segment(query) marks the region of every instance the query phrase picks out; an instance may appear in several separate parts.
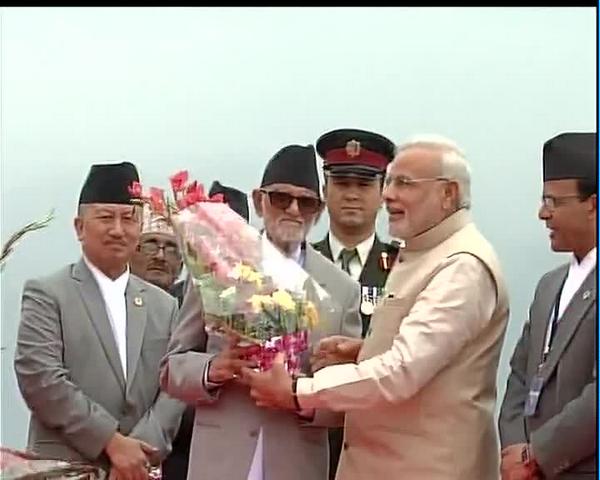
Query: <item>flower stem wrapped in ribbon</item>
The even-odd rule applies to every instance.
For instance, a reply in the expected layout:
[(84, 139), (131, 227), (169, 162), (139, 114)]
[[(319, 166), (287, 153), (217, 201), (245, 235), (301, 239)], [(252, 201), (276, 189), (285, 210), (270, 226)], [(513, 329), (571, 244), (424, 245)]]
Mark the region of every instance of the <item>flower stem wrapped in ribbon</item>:
[(269, 369), (277, 352), (285, 352), (289, 373), (299, 374), (303, 369), (311, 333), (315, 334), (321, 317), (335, 308), (331, 298), (296, 262), (286, 257), (259, 232), (224, 203), (222, 195), (207, 197), (201, 184), (190, 182), (187, 171), (182, 171), (170, 177), (174, 201), (152, 199), (152, 194), (146, 197), (139, 195), (147, 202), (160, 208), (164, 205), (181, 247), (186, 266), (202, 298), (205, 325), (210, 334), (235, 333), (249, 349), (249, 354), (263, 370)]

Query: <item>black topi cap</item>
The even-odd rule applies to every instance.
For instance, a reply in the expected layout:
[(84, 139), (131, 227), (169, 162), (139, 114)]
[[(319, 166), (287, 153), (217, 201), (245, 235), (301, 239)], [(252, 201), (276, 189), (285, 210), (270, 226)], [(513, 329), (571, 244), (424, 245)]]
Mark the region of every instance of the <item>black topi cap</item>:
[(224, 186), (218, 181), (214, 181), (209, 190), (209, 197), (218, 194), (222, 194), (229, 207), (248, 222), (249, 220), (249, 210), (247, 198), (247, 195), (241, 191), (232, 187)]
[(139, 176), (136, 168), (131, 162), (123, 162), (115, 164), (98, 164), (92, 165), (81, 191), (79, 200), (79, 204), (103, 203), (114, 204), (130, 204), (133, 198), (130, 192), (130, 188), (134, 182), (139, 182)]
[(265, 169), (261, 184), (261, 188), (276, 183), (290, 184), (295, 186), (307, 188), (315, 193), (319, 197), (319, 181), (316, 163), (316, 157), (314, 149), (312, 145), (305, 146), (295, 145), (289, 145), (278, 151), (269, 161)]

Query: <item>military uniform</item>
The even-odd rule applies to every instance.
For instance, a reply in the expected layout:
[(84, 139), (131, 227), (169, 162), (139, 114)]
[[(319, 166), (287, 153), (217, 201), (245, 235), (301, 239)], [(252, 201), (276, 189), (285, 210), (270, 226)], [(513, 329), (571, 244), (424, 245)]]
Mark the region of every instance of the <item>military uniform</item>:
[[(324, 134), (316, 141), (316, 150), (323, 159), (324, 174), (328, 177), (352, 177), (369, 180), (381, 179), (385, 174), (386, 167), (393, 160), (395, 149), (393, 142), (381, 135), (363, 130), (351, 129), (338, 129)], [(356, 263), (353, 269), (349, 260), (343, 258), (344, 253), (350, 252), (329, 232), (323, 240), (313, 244), (314, 248), (339, 266), (361, 284), (361, 303), (360, 310), (362, 321), (362, 336), (365, 336), (369, 328), (371, 316), (378, 301), (383, 295), (385, 284), (391, 267), (398, 253), (398, 246), (381, 241), (374, 231), (376, 226), (373, 224), (373, 235), (356, 247), (351, 255)], [(329, 430), (330, 458), (330, 479), (334, 479), (343, 441), (343, 428), (334, 428)]]
[[(361, 286), (361, 302), (362, 336), (364, 337), (369, 327), (371, 315), (376, 302), (382, 294), (391, 267), (398, 253), (398, 248), (396, 245), (382, 242), (375, 233), (373, 244), (368, 255), (366, 262), (363, 267), (358, 280)], [(335, 263), (331, 250), (328, 234), (324, 239), (312, 245), (316, 250)]]

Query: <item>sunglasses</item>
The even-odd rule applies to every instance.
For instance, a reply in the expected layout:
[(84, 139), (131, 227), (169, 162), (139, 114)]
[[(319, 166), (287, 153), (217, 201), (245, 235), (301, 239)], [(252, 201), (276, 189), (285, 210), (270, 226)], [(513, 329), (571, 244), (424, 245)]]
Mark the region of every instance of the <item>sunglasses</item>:
[(295, 199), (301, 214), (313, 214), (318, 212), (321, 206), (321, 200), (315, 197), (303, 196), (294, 196), (286, 192), (270, 191), (262, 189), (260, 191), (267, 195), (272, 206), (281, 210), (287, 210)]

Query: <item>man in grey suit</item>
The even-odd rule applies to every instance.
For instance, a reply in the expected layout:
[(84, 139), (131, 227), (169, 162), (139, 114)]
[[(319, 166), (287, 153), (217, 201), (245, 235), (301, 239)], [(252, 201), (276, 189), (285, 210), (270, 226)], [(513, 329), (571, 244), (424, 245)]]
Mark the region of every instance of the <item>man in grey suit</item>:
[(596, 438), (597, 398), (596, 343), (597, 335), (596, 234), (597, 212), (596, 133), (563, 133), (547, 141), (543, 148), (544, 180), (542, 203), (539, 214), (549, 230), (552, 250), (572, 253), (571, 262), (545, 274), (538, 284), (529, 315), (511, 361), (511, 371), (499, 419), (499, 427), (502, 445), (502, 479), (513, 480), (535, 478), (571, 480), (596, 478), (597, 443)]
[[(169, 394), (196, 406), (188, 479), (217, 480), (326, 480), (328, 472), (328, 457), (327, 420), (334, 420), (324, 412), (317, 412), (313, 418), (302, 417), (302, 412), (278, 411), (258, 408), (250, 397), (248, 388), (236, 379), (242, 367), (249, 364), (243, 358), (243, 350), (233, 345), (224, 345), (222, 339), (205, 332), (201, 299), (189, 281), (180, 314), (180, 324), (173, 336), (161, 373), (162, 386)], [(320, 319), (319, 333), (324, 336), (339, 334), (361, 337), (361, 321), (358, 309), (360, 298), (359, 284), (314, 250), (304, 239), (323, 209), (319, 194), (319, 182), (313, 146), (289, 145), (277, 152), (266, 167), (260, 187), (251, 193), (257, 214), (264, 219), (265, 236), (287, 256), (296, 260), (332, 297), (337, 305), (335, 311)], [(305, 373), (311, 368), (306, 361)]]
[(140, 207), (131, 204), (130, 184), (139, 180), (135, 165), (126, 163), (93, 165), (81, 191), (78, 214), (74, 223), (83, 254), (81, 260), (45, 277), (27, 281), (24, 287), (21, 318), (14, 363), (19, 388), (31, 412), (28, 448), (45, 457), (92, 462), (101, 467), (115, 480), (147, 480), (150, 464), (158, 464), (168, 453), (185, 405), (161, 392), (159, 386), (159, 364), (167, 349), (168, 341), (177, 319), (177, 304), (175, 299), (160, 289), (130, 274), (128, 264), (140, 237)]

